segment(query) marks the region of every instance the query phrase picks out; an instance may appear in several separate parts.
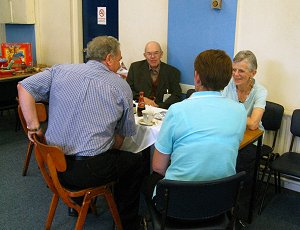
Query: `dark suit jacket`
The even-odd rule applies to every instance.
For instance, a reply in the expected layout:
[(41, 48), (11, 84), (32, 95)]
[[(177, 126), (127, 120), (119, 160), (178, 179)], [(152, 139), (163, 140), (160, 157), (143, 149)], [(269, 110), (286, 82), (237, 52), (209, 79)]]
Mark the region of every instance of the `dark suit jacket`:
[[(179, 84), (180, 80), (180, 74), (179, 70), (172, 66), (162, 62), (160, 64), (159, 76), (159, 81), (157, 89), (155, 102), (162, 108), (168, 109), (171, 104), (181, 101), (181, 88)], [(137, 99), (139, 96), (139, 92), (143, 90), (145, 98), (151, 96), (152, 84), (151, 75), (149, 69), (149, 63), (145, 60), (135, 62), (131, 64), (127, 77), (127, 81), (131, 88), (133, 95), (133, 99)], [(163, 96), (167, 93), (167, 89), (171, 96), (163, 103)]]

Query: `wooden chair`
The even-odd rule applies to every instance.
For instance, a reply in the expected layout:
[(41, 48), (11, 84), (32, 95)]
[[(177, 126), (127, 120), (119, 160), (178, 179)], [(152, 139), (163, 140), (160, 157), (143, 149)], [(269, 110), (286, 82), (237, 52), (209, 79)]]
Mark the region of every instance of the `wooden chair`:
[[(25, 158), (23, 167), (22, 176), (26, 176), (29, 164), (31, 158), (32, 152), (34, 145), (31, 141), (29, 141), (26, 154), (26, 158)], [(38, 119), (40, 123), (45, 123), (47, 120), (47, 113), (46, 109), (45, 104), (41, 103), (36, 103), (36, 110), (38, 115)], [(27, 125), (22, 112), (20, 105), (18, 107), (18, 113), (21, 124), (26, 135), (27, 137), (28, 128), (27, 130)]]
[(187, 90), (186, 94), (186, 98), (189, 98), (195, 91), (195, 89), (190, 89), (188, 90)]
[[(59, 198), (69, 207), (75, 209), (78, 213), (78, 218), (76, 224), (75, 229), (78, 230), (82, 229), (84, 224), (89, 207), (91, 207), (94, 212), (95, 210), (93, 205), (96, 197), (101, 195), (105, 197), (109, 207), (115, 224), (118, 230), (123, 230), (120, 218), (118, 212), (117, 207), (112, 194), (111, 189), (113, 182), (101, 186), (79, 190), (74, 191), (67, 188), (61, 184), (58, 177), (58, 173), (66, 170), (67, 166), (65, 156), (61, 149), (57, 146), (47, 145), (44, 138), (39, 138), (36, 134), (34, 138), (36, 144), (35, 147), (35, 156), (40, 170), (48, 186), (52, 191), (53, 195), (46, 223), (45, 229), (50, 229), (58, 202)], [(85, 197), (81, 206), (72, 200), (76, 197)]]

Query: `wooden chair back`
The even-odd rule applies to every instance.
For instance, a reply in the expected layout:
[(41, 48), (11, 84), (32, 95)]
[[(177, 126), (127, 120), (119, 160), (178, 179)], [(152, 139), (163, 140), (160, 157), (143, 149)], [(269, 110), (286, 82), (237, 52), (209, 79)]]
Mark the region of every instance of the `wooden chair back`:
[[(38, 102), (36, 103), (35, 104), (39, 122), (42, 123), (46, 122), (47, 120), (47, 113), (46, 108), (44, 103)], [(21, 109), (20, 104), (18, 107), (18, 113), (22, 127), (25, 133), (27, 134), (28, 131), (26, 122)]]
[[(38, 102), (34, 105), (36, 105), (36, 109), (38, 117), (39, 122), (41, 123), (45, 123), (47, 120), (47, 113), (46, 109), (45, 104)], [(30, 141), (29, 141), (23, 167), (22, 176), (26, 176), (28, 169), (29, 163), (30, 161), (33, 148), (33, 143)], [(21, 109), (20, 105), (18, 105), (18, 113), (21, 124), (24, 131), (27, 137), (28, 128), (27, 130), (27, 125)]]
[[(50, 229), (55, 212), (58, 203), (59, 197), (68, 207), (73, 208), (78, 212), (78, 218), (76, 224), (75, 229), (82, 229), (84, 224), (89, 207), (94, 204), (94, 199), (98, 196), (104, 196), (107, 202), (116, 225), (118, 230), (122, 230), (122, 226), (120, 218), (118, 212), (117, 207), (112, 194), (111, 189), (113, 182), (100, 186), (96, 187), (83, 189), (74, 191), (62, 185), (59, 179), (58, 174), (60, 172), (66, 172), (67, 166), (65, 156), (61, 148), (57, 146), (47, 145), (44, 138), (40, 138), (36, 134), (34, 138), (35, 142), (35, 155), (41, 172), (47, 184), (54, 194), (52, 200), (50, 207), (46, 224), (46, 229)], [(72, 198), (77, 197), (85, 197), (81, 205), (77, 204)]]

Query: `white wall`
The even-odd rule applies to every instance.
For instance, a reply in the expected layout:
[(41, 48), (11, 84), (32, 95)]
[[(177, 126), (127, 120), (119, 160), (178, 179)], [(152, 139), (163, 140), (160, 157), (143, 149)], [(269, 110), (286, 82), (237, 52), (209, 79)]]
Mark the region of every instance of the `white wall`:
[(129, 0), (119, 0), (119, 38), (121, 45), (123, 60), (128, 69), (132, 62), (144, 59), (143, 53), (145, 45), (148, 41), (153, 40), (157, 41), (161, 44), (164, 54), (162, 61), (166, 61), (167, 55), (167, 42), (168, 0)]
[(61, 1), (59, 0), (35, 0), (36, 24), (35, 23), (37, 54), (37, 63), (51, 65), (59, 63), (77, 63), (82, 61), (82, 15), (81, 11), (82, 9), (80, 0)]
[[(83, 41), (82, 28), (82, 9), (81, 0), (74, 0), (66, 1), (54, 0), (50, 1), (44, 0), (35, 0), (36, 22), (36, 33), (37, 59), (38, 63), (43, 63), (48, 65), (52, 65), (58, 63), (75, 63), (82, 62), (82, 45)], [(162, 48), (164, 52), (163, 61), (166, 61), (167, 56), (167, 38), (168, 0), (144, 0), (142, 5), (140, 0), (129, 0), (131, 1), (119, 0), (119, 38), (121, 45), (122, 54), (124, 63), (128, 68), (132, 62), (143, 59), (144, 47), (147, 42), (151, 40), (155, 40), (161, 43)]]
[(267, 99), (281, 104), (285, 107), (287, 114), (296, 108), (300, 108), (300, 22), (300, 0), (290, 0), (286, 1), (278, 0), (250, 0), (252, 1), (239, 0), (238, 5), (238, 13), (236, 35), (235, 53), (240, 50), (248, 49), (253, 51), (256, 55), (258, 60), (258, 71), (256, 79), (267, 87), (269, 94)]
[[(258, 61), (258, 71), (256, 79), (265, 85), (269, 92), (268, 100), (280, 103), (285, 107), (287, 114), (296, 108), (300, 108), (300, 70), (299, 66), (300, 60), (300, 0), (294, 0), (285, 1), (279, 0), (258, 0), (244, 1), (239, 0), (236, 32), (235, 51), (250, 49), (256, 54)], [(81, 0), (64, 1), (56, 0), (49, 1), (45, 0), (36, 0), (36, 25), (37, 55), (38, 63), (43, 63), (50, 65), (57, 63), (74, 63), (82, 61), (82, 37)], [(119, 0), (119, 37), (124, 63), (128, 68), (132, 62), (142, 59), (145, 43), (150, 40), (158, 40), (161, 44), (165, 55), (163, 59), (166, 62), (167, 46), (168, 6), (168, 0), (142, 0), (132, 0), (128, 1)]]

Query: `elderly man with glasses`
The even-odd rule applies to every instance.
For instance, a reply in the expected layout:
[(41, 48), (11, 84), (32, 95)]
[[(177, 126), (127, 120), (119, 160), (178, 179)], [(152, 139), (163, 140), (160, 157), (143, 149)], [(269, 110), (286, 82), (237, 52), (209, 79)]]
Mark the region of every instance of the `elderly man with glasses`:
[(155, 41), (151, 41), (146, 44), (144, 54), (145, 60), (139, 61), (132, 63), (130, 67), (128, 72), (127, 81), (131, 88), (133, 95), (133, 99), (138, 99), (139, 95), (139, 92), (144, 91), (145, 103), (148, 105), (168, 109), (170, 105), (174, 103), (179, 102), (181, 98), (181, 88), (179, 84), (180, 80), (180, 71), (176, 68), (161, 61), (162, 55), (163, 57), (163, 52), (159, 43)]

